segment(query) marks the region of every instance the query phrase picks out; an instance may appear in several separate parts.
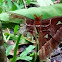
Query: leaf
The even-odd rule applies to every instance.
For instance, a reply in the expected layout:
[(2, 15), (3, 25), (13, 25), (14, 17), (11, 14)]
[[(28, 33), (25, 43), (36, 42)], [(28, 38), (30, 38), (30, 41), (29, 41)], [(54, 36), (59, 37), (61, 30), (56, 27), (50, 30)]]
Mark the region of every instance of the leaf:
[(20, 9), (20, 7), (16, 2), (12, 2), (14, 3), (15, 6), (16, 4), (17, 9)]
[(16, 5), (14, 3), (11, 9), (13, 11), (17, 9)]
[(2, 8), (0, 6), (0, 13), (2, 13)]
[(19, 60), (19, 59), (28, 61), (32, 60), (32, 57), (28, 56), (24, 56), (22, 57), (18, 57), (17, 60)]
[(21, 19), (16, 18), (12, 19), (10, 20), (12, 21), (8, 21), (14, 23), (15, 25), (15, 23), (19, 24), (23, 22), (25, 20)]
[(8, 3), (7, 4), (10, 9), (12, 8), (12, 4), (11, 0), (6, 0)]
[(26, 4), (30, 4), (31, 0), (26, 0)]
[(6, 48), (6, 55), (7, 57), (10, 53), (11, 48), (12, 49), (14, 45), (12, 45)]
[(30, 54), (31, 57), (35, 55), (35, 52), (31, 53), (33, 54)]
[(19, 26), (20, 25), (16, 25), (14, 29), (14, 34), (17, 34)]
[(16, 42), (17, 42), (17, 38), (19, 38), (15, 35), (10, 35), (10, 39), (15, 41)]
[(51, 0), (53, 2), (56, 0)]
[[(31, 19), (35, 19), (34, 15), (35, 13), (38, 17), (39, 16), (43, 15), (42, 19), (47, 19), (51, 17), (60, 16), (62, 16), (62, 4), (56, 4), (54, 5), (46, 6), (42, 6), (38, 8), (33, 7), (35, 8), (24, 9), (13, 11), (10, 12), (14, 13), (19, 14), (19, 15), (27, 17)], [(0, 20), (7, 22), (8, 20), (8, 22), (11, 21), (12, 23), (12, 20), (10, 20), (11, 15), (10, 17), (9, 14), (10, 13), (1, 13), (0, 16)], [(50, 9), (49, 10), (49, 8), (50, 8)], [(15, 22), (15, 21), (14, 20), (14, 22)]]
[(26, 43), (30, 42), (25, 39), (27, 38), (22, 35), (20, 39), (20, 42), (18, 43), (24, 44), (28, 44)]
[(10, 34), (6, 39), (6, 37), (3, 32), (3, 37), (5, 42), (7, 42), (10, 38)]
[(62, 3), (62, 0), (60, 0), (60, 3)]
[[(23, 9), (12, 12), (18, 14), (19, 14), (23, 16), (25, 16), (31, 19), (35, 19), (34, 15), (35, 13), (38, 17), (39, 16), (43, 15), (42, 19), (46, 19), (52, 17), (58, 16), (62, 16), (62, 5), (61, 7), (62, 4), (54, 4), (56, 5), (45, 6), (44, 8), (44, 6), (37, 8), (35, 8)], [(50, 8), (50, 9), (49, 10), (49, 8)]]
[(25, 56), (35, 48), (36, 47), (31, 45), (25, 49), (20, 55), (21, 57), (24, 56)]
[(48, 6), (53, 4), (54, 3), (50, 0), (37, 0), (38, 4), (41, 6)]
[(22, 44), (24, 44), (28, 43), (24, 37), (21, 37), (20, 42)]
[(24, 8), (24, 4), (22, 3), (20, 3), (20, 8)]
[(8, 46), (8, 43), (4, 43), (5, 48), (9, 47)]
[(28, 56), (26, 56), (28, 53), (32, 51), (32, 50), (36, 47), (31, 45), (25, 49), (20, 55), (20, 57), (17, 57), (17, 60), (22, 59), (20, 60), (25, 60), (29, 61), (32, 60), (32, 57)]
[(4, 0), (0, 0), (0, 3), (4, 2), (2, 1)]

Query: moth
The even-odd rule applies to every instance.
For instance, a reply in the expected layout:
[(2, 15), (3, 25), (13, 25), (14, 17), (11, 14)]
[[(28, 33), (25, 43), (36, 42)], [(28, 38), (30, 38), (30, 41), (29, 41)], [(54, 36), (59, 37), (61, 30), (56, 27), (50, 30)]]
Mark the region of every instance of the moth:
[[(18, 14), (12, 13), (9, 14), (14, 18), (25, 19), (26, 19), (26, 27), (27, 31), (31, 33), (33, 36), (35, 31), (33, 30), (35, 30), (34, 27), (35, 27), (38, 33), (39, 37), (38, 36), (39, 44), (39, 56), (40, 60), (44, 60), (45, 58), (49, 57), (50, 53), (56, 48), (57, 48), (57, 47), (60, 43), (62, 40), (62, 16), (54, 17), (47, 19), (42, 20), (41, 17), (43, 16), (32, 15), (36, 18), (33, 20), (29, 18)], [(59, 25), (58, 22), (61, 22)]]

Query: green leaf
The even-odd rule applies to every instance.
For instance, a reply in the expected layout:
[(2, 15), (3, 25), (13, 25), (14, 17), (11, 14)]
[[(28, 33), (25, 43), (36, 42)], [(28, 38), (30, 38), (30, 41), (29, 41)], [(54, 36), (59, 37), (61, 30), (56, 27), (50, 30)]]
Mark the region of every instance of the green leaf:
[(8, 3), (7, 4), (10, 9), (12, 8), (12, 4), (11, 0), (6, 0)]
[(13, 45), (12, 45), (6, 48), (6, 55), (7, 57), (10, 53), (10, 50), (15, 46)]
[(53, 2), (56, 0), (51, 0)]
[(17, 8), (15, 4), (13, 4), (11, 9), (12, 11), (17, 10)]
[(28, 56), (24, 56), (22, 57), (18, 57), (17, 60), (19, 60), (19, 59), (28, 61), (32, 60), (32, 57)]
[(62, 0), (59, 2), (62, 3)]
[(30, 4), (31, 0), (26, 0), (26, 4)]
[(6, 43), (10, 38), (10, 34), (6, 39), (6, 37), (3, 32), (3, 38)]
[(31, 53), (33, 54), (30, 54), (31, 57), (35, 55), (35, 52)]
[[(34, 15), (35, 13), (38, 17), (39, 16), (43, 15), (42, 19), (47, 19), (51, 17), (62, 16), (62, 4), (53, 4), (55, 5), (46, 6), (42, 6), (38, 8), (34, 8), (36, 7), (27, 9), (22, 9), (14, 11), (10, 11), (13, 13), (20, 14), (18, 15), (25, 16), (31, 19), (35, 19)], [(8, 22), (11, 21), (12, 23), (12, 20), (10, 20), (11, 15), (10, 17), (9, 14), (10, 13), (1, 13), (0, 16), (0, 20), (7, 22), (8, 20)], [(15, 21), (14, 19), (14, 21), (13, 24)]]
[(31, 45), (25, 49), (20, 55), (20, 57), (25, 56), (35, 48), (36, 47)]
[(24, 4), (23, 3), (21, 4), (20, 2), (20, 8), (24, 8)]
[(38, 4), (41, 6), (48, 6), (53, 4), (54, 3), (50, 0), (37, 0)]
[(5, 48), (9, 47), (8, 46), (8, 43), (4, 43)]
[(12, 20), (8, 22), (10, 22), (19, 24), (23, 22), (25, 20), (16, 18), (14, 19), (10, 19)]
[(4, 0), (0, 0), (0, 3), (4, 2), (2, 1)]
[[(12, 12), (15, 13), (28, 17), (28, 18), (35, 19), (34, 15), (35, 13), (38, 17), (39, 16), (43, 15), (42, 19), (47, 19), (51, 17), (60, 16), (62, 16), (62, 4), (54, 4), (56, 5), (44, 6), (37, 8), (33, 7), (35, 8), (23, 9)], [(50, 9), (49, 10), (49, 8), (50, 8)]]
[(14, 29), (14, 34), (17, 34), (19, 26), (20, 25), (16, 25)]
[(2, 13), (2, 8), (0, 8), (0, 13)]
[(28, 42), (25, 37), (22, 36), (20, 39), (20, 43), (23, 44), (27, 44)]
[(15, 41), (16, 42), (17, 42), (17, 38), (19, 38), (15, 35), (10, 35), (10, 39)]
[(13, 2), (14, 4), (17, 8), (18, 9), (20, 9), (20, 6), (15, 2)]
[(21, 59), (22, 60), (27, 60), (28, 61), (32, 60), (32, 57), (26, 55), (28, 54), (28, 53), (32, 51), (35, 47), (36, 46), (31, 45), (27, 47), (20, 55), (20, 57), (17, 57), (17, 60)]

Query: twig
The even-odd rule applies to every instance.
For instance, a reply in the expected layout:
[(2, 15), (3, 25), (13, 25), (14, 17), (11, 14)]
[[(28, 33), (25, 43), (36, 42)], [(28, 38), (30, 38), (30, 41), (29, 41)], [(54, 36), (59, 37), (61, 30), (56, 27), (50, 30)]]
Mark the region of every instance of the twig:
[(24, 8), (26, 8), (26, 4), (25, 0), (23, 0)]
[(34, 24), (34, 34), (36, 43), (35, 54), (35, 62), (37, 58), (37, 49), (38, 41), (36, 32), (36, 28)]
[[(2, 35), (2, 26), (1, 26), (1, 22), (0, 22), (0, 62), (7, 62), (7, 58), (5, 54), (5, 47), (4, 47), (3, 35)], [(1, 20), (0, 20), (1, 21)]]

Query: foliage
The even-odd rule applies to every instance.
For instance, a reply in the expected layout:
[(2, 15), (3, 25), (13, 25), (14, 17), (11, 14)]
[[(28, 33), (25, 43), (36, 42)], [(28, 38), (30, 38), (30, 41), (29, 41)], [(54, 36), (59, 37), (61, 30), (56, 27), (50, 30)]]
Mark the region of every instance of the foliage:
[[(7, 33), (4, 34), (3, 32), (3, 37), (5, 42), (6, 42), (10, 39), (10, 35)], [(6, 35), (6, 36), (5, 37), (5, 35)]]
[[(23, 16), (24, 17), (25, 15), (25, 19), (27, 17), (31, 19), (35, 19), (34, 14), (36, 14), (38, 16), (43, 15), (42, 19), (46, 19), (52, 17), (58, 16), (62, 16), (62, 10), (61, 12), (62, 6), (61, 8), (62, 4), (54, 4), (56, 5), (52, 5), (44, 7), (43, 6), (38, 8), (35, 8), (23, 9), (18, 10), (9, 12), (7, 13), (1, 13), (0, 16), (0, 20), (2, 21), (3, 25), (3, 27), (8, 27), (9, 24), (9, 27), (14, 27), (17, 23), (18, 24), (22, 23), (22, 21), (26, 21), (21, 19), (15, 18), (14, 19), (11, 17), (14, 17), (9, 14), (12, 13), (14, 14), (15, 12), (18, 16), (19, 13), (20, 17)], [(10, 0), (8, 0), (8, 1), (9, 1)], [(2, 3), (3, 3), (3, 2), (2, 1)], [(20, 3), (20, 2), (19, 1), (19, 3)], [(8, 5), (9, 5), (9, 4), (8, 3)], [(5, 6), (5, 5), (4, 4), (4, 6)], [(50, 9), (49, 10), (49, 8), (50, 8)], [(13, 26), (11, 26), (11, 25), (12, 25)]]
[(14, 29), (14, 34), (18, 34), (17, 33), (19, 26), (20, 25), (16, 25)]
[(10, 11), (20, 9), (24, 7), (24, 4), (23, 6), (21, 0), (20, 3), (17, 3), (17, 1), (14, 1), (14, 2), (10, 0), (4, 0), (6, 1), (1, 0), (0, 4), (1, 4), (0, 8), (2, 9), (2, 12), (6, 12), (12, 10)]
[(10, 55), (10, 51), (14, 46), (15, 45), (10, 45), (12, 46), (6, 47), (6, 56)]
[[(30, 19), (34, 19), (35, 18), (34, 15), (35, 14), (38, 16), (43, 15), (42, 19), (46, 19), (52, 17), (58, 16), (62, 16), (62, 11), (61, 10), (62, 8), (62, 4), (57, 4), (53, 5), (44, 7), (34, 8), (24, 9), (13, 11), (10, 12), (14, 14), (15, 13), (21, 15), (19, 16), (24, 16), (30, 18)], [(12, 19), (9, 18), (13, 17), (8, 14), (10, 13), (3, 13), (1, 14), (0, 15), (0, 19), (5, 22), (2, 23), (8, 22), (17, 23), (15, 19), (14, 18), (12, 22)], [(18, 20), (20, 21), (19, 18)], [(20, 23), (22, 22), (17, 22)], [(49, 10), (49, 8), (50, 8), (50, 9)], [(5, 16), (6, 16), (6, 17), (5, 18)], [(17, 19), (17, 18), (16, 17), (16, 19)]]
[(37, 0), (37, 2), (38, 2), (40, 6), (46, 6), (53, 5), (53, 2), (50, 0)]
[[(16, 1), (10, 0), (3, 0), (5, 1), (1, 0), (0, 1), (0, 13), (5, 12), (17, 10), (24, 8), (23, 0), (16, 0), (18, 1), (14, 0)], [(26, 5), (29, 5), (31, 1), (32, 0), (26, 0)]]
[[(18, 1), (14, 0), (16, 1), (11, 0), (13, 1), (9, 0), (3, 0), (5, 1), (1, 0), (0, 1), (0, 13), (5, 12), (17, 10), (24, 8), (23, 0), (16, 0)], [(39, 0), (38, 2), (38, 0), (37, 1), (33, 0), (25, 0), (27, 6), (28, 5), (31, 3), (36, 4), (38, 5), (39, 1), (41, 2), (42, 6), (44, 6), (43, 2), (44, 3), (46, 3), (48, 2), (48, 4), (45, 4), (47, 5), (50, 4), (48, 5), (53, 4), (51, 3), (53, 2), (48, 0), (47, 2), (46, 1), (41, 1)], [(40, 4), (40, 6), (41, 6), (41, 5)]]
[(35, 47), (36, 46), (31, 45), (25, 49), (20, 55), (20, 57), (17, 57), (17, 60), (19, 60), (19, 59), (28, 61), (32, 60), (32, 57), (26, 55), (28, 54), (28, 53), (32, 51)]
[(14, 54), (12, 62), (15, 62), (16, 61), (16, 57), (18, 46), (20, 40), (21, 34), (20, 34), (17, 40), (16, 45), (14, 50)]
[[(17, 35), (18, 32), (19, 25), (17, 25), (14, 27), (14, 34), (11, 33), (9, 34), (9, 33), (3, 33), (3, 38), (4, 38), (4, 40), (6, 42), (5, 44), (5, 47), (6, 47), (6, 56), (7, 56), (12, 54), (10, 54), (10, 50), (15, 47), (15, 49), (14, 49), (14, 55), (13, 57), (12, 60), (14, 62), (16, 61), (16, 53), (17, 53), (18, 46), (20, 42), (22, 44), (29, 42), (28, 40), (26, 40), (26, 38), (21, 33), (20, 35)], [(26, 48), (26, 50), (20, 54), (20, 57), (17, 57), (17, 61), (18, 59), (21, 59), (21, 60), (27, 60), (28, 59), (28, 61), (32, 60), (32, 57), (29, 56), (26, 56), (30, 52), (32, 51), (32, 49), (34, 49), (35, 47), (31, 45), (31, 46), (28, 47), (28, 48)], [(7, 42), (11, 40), (14, 40), (15, 41), (15, 45), (11, 45), (9, 46)], [(22, 56), (22, 55), (24, 55)], [(28, 51), (29, 50), (29, 51)], [(21, 58), (20, 58), (21, 57)]]
[[(44, 7), (34, 8), (25, 9), (19, 10), (12, 12), (13, 13), (19, 14), (23, 16), (25, 16), (32, 19), (35, 19), (34, 15), (35, 13), (38, 17), (39, 16), (43, 15), (42, 19), (45, 19), (56, 16), (62, 16), (62, 10), (61, 12), (62, 6), (61, 7), (62, 4), (57, 4), (53, 5)], [(49, 8), (50, 8), (50, 9), (49, 10)]]
[(59, 2), (62, 3), (62, 0)]
[[(44, 0), (46, 1), (42, 0), (36, 0), (38, 1), (30, 0), (25, 0), (27, 6), (31, 3), (35, 4), (39, 3), (41, 7), (28, 8), (24, 9), (24, 5), (23, 0), (14, 0), (16, 1), (10, 0), (3, 0), (5, 1), (1, 0), (0, 1), (0, 14), (1, 12), (0, 17), (1, 22), (2, 20), (3, 26), (4, 27), (8, 27), (8, 26), (12, 28), (14, 26), (15, 26), (14, 31), (14, 33), (3, 33), (4, 41), (6, 41), (6, 42), (10, 40), (13, 40), (15, 44), (14, 55), (12, 59), (12, 62), (16, 62), (15, 61), (20, 59), (23, 60), (29, 61), (33, 59), (32, 57), (34, 56), (34, 53), (33, 53), (29, 55), (27, 54), (30, 52), (35, 48), (33, 45), (31, 45), (24, 50), (20, 55), (20, 57), (16, 57), (16, 55), (19, 43), (24, 44), (25, 43), (29, 43), (29, 42), (22, 34), (18, 35), (18, 33), (19, 25), (17, 24), (21, 24), (28, 19), (30, 22), (30, 20), (34, 20), (35, 19), (34, 15), (40, 16), (43, 15), (42, 19), (47, 19), (51, 17), (60, 16), (62, 16), (62, 0), (61, 1), (61, 3), (59, 4), (53, 4), (54, 0), (46, 0), (48, 1)], [(9, 46), (7, 44), (9, 43), (4, 44), (6, 45), (6, 55), (7, 57), (10, 53), (10, 51), (14, 46), (13, 45)], [(23, 20), (22, 18), (23, 16)], [(12, 14), (14, 15), (11, 15)]]
[(53, 2), (56, 0), (51, 0)]

